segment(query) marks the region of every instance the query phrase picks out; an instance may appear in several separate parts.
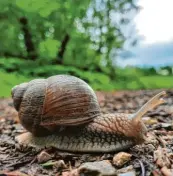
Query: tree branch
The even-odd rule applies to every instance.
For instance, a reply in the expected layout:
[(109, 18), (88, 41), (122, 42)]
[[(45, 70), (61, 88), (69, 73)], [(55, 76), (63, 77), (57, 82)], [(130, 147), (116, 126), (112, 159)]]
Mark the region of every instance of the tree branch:
[(21, 25), (21, 29), (24, 35), (24, 39), (25, 45), (27, 52), (28, 58), (32, 58), (30, 59), (35, 60), (37, 56), (33, 41), (32, 40), (32, 36), (29, 30), (28, 23), (28, 22), (27, 18), (23, 17), (22, 16), (19, 20), (19, 21)]
[(70, 39), (70, 36), (67, 34), (66, 34), (63, 39), (61, 43), (61, 46), (59, 50), (57, 55), (58, 59), (58, 63), (61, 64), (63, 64), (63, 57), (68, 43)]

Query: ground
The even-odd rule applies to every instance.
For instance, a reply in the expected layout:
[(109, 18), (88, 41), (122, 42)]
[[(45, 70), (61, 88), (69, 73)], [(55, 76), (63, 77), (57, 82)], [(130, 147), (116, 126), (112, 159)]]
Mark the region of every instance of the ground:
[[(20, 124), (18, 118), (17, 113), (13, 107), (12, 101), (10, 98), (6, 99), (0, 99), (0, 175), (16, 176), (19, 175), (51, 175), (76, 176), (74, 170), (81, 167), (81, 165), (87, 162), (94, 162), (105, 161), (118, 171), (124, 168), (128, 171), (129, 168), (136, 172), (136, 175), (140, 175), (169, 176), (173, 175), (173, 171), (171, 174), (171, 170), (173, 167), (173, 97), (173, 90), (166, 90), (167, 94), (165, 99), (166, 103), (147, 113), (143, 119), (147, 126), (148, 130), (148, 139), (144, 144), (136, 146), (124, 152), (130, 156), (125, 163), (117, 166), (115, 159), (116, 158), (115, 153), (105, 154), (74, 154), (61, 152), (53, 148), (45, 149), (41, 151), (36, 150), (33, 148), (20, 146), (15, 142), (14, 137), (24, 132), (25, 131)], [(102, 112), (106, 113), (110, 112), (113, 113), (117, 112), (132, 113), (134, 112), (153, 96), (163, 90), (146, 90), (144, 91), (119, 91), (110, 93), (101, 92), (97, 92), (98, 97)], [(98, 172), (93, 172), (92, 175), (98, 175)], [(88, 170), (92, 170), (90, 165)], [(84, 176), (88, 174), (83, 173)]]

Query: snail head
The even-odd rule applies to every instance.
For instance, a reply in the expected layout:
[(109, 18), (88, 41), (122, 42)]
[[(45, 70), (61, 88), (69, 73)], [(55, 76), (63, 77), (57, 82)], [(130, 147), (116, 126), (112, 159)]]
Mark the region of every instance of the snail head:
[(156, 107), (161, 104), (165, 103), (165, 100), (162, 98), (167, 94), (165, 93), (167, 92), (163, 91), (159, 93), (153, 97), (145, 104), (134, 114), (130, 117), (132, 119), (133, 127), (134, 127), (133, 129), (135, 134), (139, 134), (137, 136), (138, 139), (144, 139), (146, 136), (148, 130), (147, 129), (143, 121), (142, 120), (142, 116), (152, 109)]

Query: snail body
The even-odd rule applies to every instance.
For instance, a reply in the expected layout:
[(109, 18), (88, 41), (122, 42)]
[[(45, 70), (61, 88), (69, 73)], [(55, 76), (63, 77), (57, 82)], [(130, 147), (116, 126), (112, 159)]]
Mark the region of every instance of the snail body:
[[(18, 142), (36, 147), (42, 148), (51, 146), (63, 151), (76, 152), (85, 152), (89, 153), (94, 152), (110, 152), (124, 150), (129, 148), (133, 146), (134, 145), (139, 143), (139, 140), (137, 141), (136, 142), (137, 136), (123, 135), (122, 131), (118, 132), (116, 126), (112, 125), (112, 129), (109, 128), (109, 125), (111, 125), (114, 118), (121, 118), (119, 115), (119, 117), (112, 114), (107, 115), (102, 115), (95, 118), (93, 122), (88, 124), (84, 126), (72, 127), (68, 127), (61, 129), (53, 134), (47, 135), (43, 137), (37, 137), (30, 133), (25, 133), (17, 137)], [(128, 120), (126, 116), (125, 117), (124, 115), (124, 120)], [(122, 121), (123, 119), (122, 118), (121, 123), (126, 121)], [(102, 123), (98, 124), (98, 122), (99, 121)]]
[(133, 114), (125, 114), (121, 113), (109, 114), (102, 114), (95, 94), (91, 87), (82, 80), (76, 77), (67, 75), (58, 75), (43, 79), (37, 79), (33, 80), (28, 83), (23, 83), (14, 87), (12, 90), (12, 96), (15, 109), (18, 111), (20, 122), (28, 132), (20, 135), (16, 138), (18, 142), (24, 145), (31, 145), (39, 148), (52, 146), (58, 149), (73, 152), (105, 152), (118, 151), (129, 148), (144, 141), (147, 131), (147, 130), (141, 118), (147, 111), (164, 102), (160, 97), (166, 93), (164, 92), (159, 93), (143, 106), (140, 110)]

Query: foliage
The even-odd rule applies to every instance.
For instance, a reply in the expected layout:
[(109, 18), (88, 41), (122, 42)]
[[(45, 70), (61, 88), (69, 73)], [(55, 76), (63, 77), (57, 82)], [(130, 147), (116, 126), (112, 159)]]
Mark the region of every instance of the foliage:
[[(7, 72), (11, 72), (10, 76), (11, 74), (12, 76), (15, 71), (18, 75), (22, 75), (28, 79), (25, 80), (30, 80), (34, 78), (43, 77), (41, 78), (46, 78), (53, 75), (62, 74), (67, 74), (76, 76), (82, 79), (92, 86), (94, 89), (99, 90), (111, 90), (113, 89), (113, 85), (111, 83), (109, 76), (102, 73), (86, 71), (83, 71), (72, 66), (54, 65), (46, 65), (42, 63), (39, 62), (41, 61), (27, 61), (27, 62), (20, 59), (14, 58), (8, 58), (8, 60), (5, 59), (7, 58), (1, 58), (0, 61), (0, 65), (1, 69), (5, 75), (4, 71)], [(13, 78), (15, 83), (18, 76), (15, 74)], [(8, 80), (10, 78), (9, 82), (10, 80), (11, 82), (11, 77), (6, 76)], [(14, 86), (14, 84), (9, 84), (9, 87)], [(22, 81), (26, 79), (19, 79), (21, 78), (18, 79)], [(5, 89), (9, 91), (11, 90), (9, 89)], [(4, 76), (4, 80), (6, 79)]]
[[(76, 76), (80, 77), (85, 80), (89, 83), (94, 90), (110, 90), (108, 91), (115, 90), (133, 90), (142, 89), (171, 88), (173, 87), (173, 77), (171, 76), (162, 76), (158, 75), (152, 76), (141, 76), (136, 79), (131, 80), (127, 79), (125, 82), (125, 80), (111, 81), (108, 76), (105, 76), (104, 74), (88, 72), (81, 73), (81, 71), (80, 70), (76, 70), (71, 68), (71, 72), (73, 70)], [(11, 89), (12, 87), (20, 83), (32, 80), (35, 76), (29, 77), (25, 76), (18, 73), (7, 73), (1, 70), (0, 71), (0, 78), (1, 76), (0, 83), (1, 90), (0, 93), (0, 97), (8, 97), (12, 95), (10, 95)], [(65, 67), (59, 72), (65, 74), (70, 74), (69, 71), (70, 69), (67, 71)], [(43, 73), (43, 68), (42, 71), (37, 69), (38, 73)], [(141, 83), (140, 85), (139, 83), (139, 79)], [(34, 78), (38, 78), (38, 75), (37, 77)]]
[(162, 88), (172, 88), (173, 86), (173, 76), (164, 76), (156, 75), (154, 76), (145, 76), (140, 78), (141, 82), (143, 82), (144, 85), (145, 83), (145, 87), (149, 88), (147, 89)]
[(7, 57), (18, 57), (22, 59), (26, 62), (30, 60), (38, 61), (51, 64), (58, 64), (72, 66), (85, 70), (92, 71), (103, 72), (107, 74), (111, 77), (115, 77), (115, 71), (113, 65), (113, 60), (116, 57), (118, 50), (122, 49), (125, 42), (130, 40), (128, 36), (124, 36), (123, 29), (131, 20), (128, 15), (132, 12), (134, 13), (139, 8), (135, 5), (135, 1), (129, 0), (122, 0), (118, 1), (110, 0), (96, 0), (84, 1), (76, 0), (72, 1), (52, 0), (51, 1), (47, 0), (0, 0), (0, 27), (1, 33), (0, 38), (1, 42), (0, 47), (0, 55)]
[(7, 73), (3, 71), (0, 70), (0, 85), (1, 89), (0, 93), (0, 97), (10, 97), (11, 95), (11, 88), (16, 85), (23, 82), (31, 80), (31, 77), (30, 79), (24, 76), (19, 75), (21, 74), (13, 73)]
[(45, 59), (50, 58), (55, 58), (57, 53), (57, 51), (56, 51), (60, 44), (57, 40), (51, 39), (46, 39), (46, 40), (40, 43), (39, 48), (40, 56)]
[[(153, 68), (146, 69), (129, 67), (124, 69), (115, 67), (115, 61), (119, 51), (123, 49), (124, 44), (128, 43), (132, 45), (136, 43), (135, 35), (130, 30), (130, 34), (124, 33), (124, 29), (127, 29), (131, 24), (132, 18), (140, 8), (136, 6), (136, 0), (121, 0), (117, 1), (111, 0), (92, 0), (86, 1), (76, 0), (72, 1), (52, 0), (0, 0), (0, 28), (1, 32), (0, 39), (0, 66), (1, 70), (0, 75), (2, 78), (0, 84), (5, 96), (9, 95), (11, 87), (21, 82), (40, 77), (46, 77), (57, 74), (69, 74), (79, 77), (87, 82), (96, 90), (131, 89), (159, 87), (169, 87), (168, 82), (172, 77), (165, 77), (165, 83), (160, 82), (154, 85), (147, 76), (152, 75), (151, 79), (157, 79), (157, 71)], [(172, 71), (172, 68), (169, 68), (169, 75)], [(148, 83), (144, 82), (149, 79)]]
[[(20, 75), (31, 78), (43, 77), (45, 78), (53, 75), (60, 74), (67, 74), (76, 76), (84, 80), (88, 83), (96, 90), (102, 90), (125, 89), (136, 89), (157, 88), (161, 88), (161, 84), (164, 87), (170, 87), (171, 85), (171, 75), (168, 79), (169, 81), (168, 82), (165, 78), (165, 83), (162, 83), (164, 77), (159, 76), (154, 68), (140, 68), (132, 67), (120, 68), (116, 68), (116, 79), (110, 79), (109, 75), (104, 73), (100, 73), (95, 71), (85, 71), (77, 68), (73, 66), (55, 65), (45, 64), (47, 62), (43, 60), (31, 61), (30, 60), (26, 61), (23, 60), (18, 58), (0, 58), (0, 68), (5, 71), (8, 72), (12, 72), (10, 73), (16, 72)], [(161, 78), (161, 80), (154, 79), (156, 77), (157, 79)], [(153, 78), (153, 79), (149, 79), (149, 78)]]

